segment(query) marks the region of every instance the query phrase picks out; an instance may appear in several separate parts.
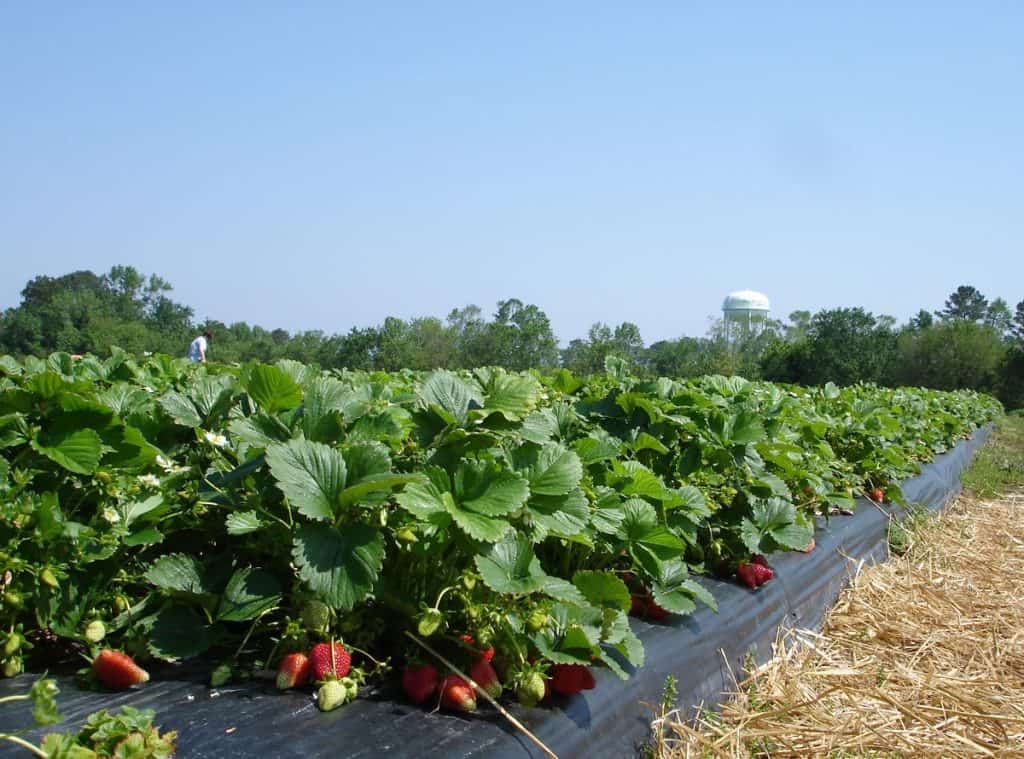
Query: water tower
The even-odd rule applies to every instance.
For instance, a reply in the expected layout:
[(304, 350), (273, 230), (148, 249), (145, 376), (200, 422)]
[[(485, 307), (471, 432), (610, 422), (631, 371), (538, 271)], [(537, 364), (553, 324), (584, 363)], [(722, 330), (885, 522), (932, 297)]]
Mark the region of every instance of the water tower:
[(751, 336), (759, 334), (763, 329), (769, 317), (770, 311), (770, 303), (768, 297), (762, 293), (750, 290), (741, 290), (730, 293), (725, 299), (722, 307), (726, 338), (731, 341), (743, 336)]

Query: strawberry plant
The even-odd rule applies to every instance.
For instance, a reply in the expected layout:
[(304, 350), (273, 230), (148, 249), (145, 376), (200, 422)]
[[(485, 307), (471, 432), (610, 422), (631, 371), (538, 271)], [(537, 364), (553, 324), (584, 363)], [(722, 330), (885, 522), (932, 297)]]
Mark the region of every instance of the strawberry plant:
[[(411, 698), (429, 703), (432, 694), (456, 709), (475, 703), (474, 694), (410, 650), (406, 631), (420, 635), (495, 694), (504, 686), (524, 703), (539, 703), (553, 683), (563, 690), (588, 688), (591, 665), (600, 664), (621, 677), (643, 664), (644, 651), (628, 613), (656, 620), (716, 605), (700, 574), (734, 575), (755, 589), (771, 572), (749, 557), (811, 545), (815, 520), (855, 508), (855, 494), (881, 490), (885, 501), (902, 502), (898, 482), (1002, 411), (995, 400), (982, 395), (869, 386), (800, 388), (716, 376), (687, 381), (636, 379), (621, 365), (585, 382), (562, 370), (549, 376), (485, 368), (469, 372), (327, 372), (292, 361), (228, 367), (156, 356), (139, 361), (115, 349), (109, 358), (0, 360), (0, 661), (6, 674), (94, 659), (109, 646), (159, 677), (159, 662), (204, 658), (217, 684), (261, 670), (277, 670), (280, 688), (317, 686), (322, 709), (334, 709), (355, 697), (364, 672), (375, 678), (395, 668)], [(321, 652), (334, 650), (333, 665), (323, 665)]]

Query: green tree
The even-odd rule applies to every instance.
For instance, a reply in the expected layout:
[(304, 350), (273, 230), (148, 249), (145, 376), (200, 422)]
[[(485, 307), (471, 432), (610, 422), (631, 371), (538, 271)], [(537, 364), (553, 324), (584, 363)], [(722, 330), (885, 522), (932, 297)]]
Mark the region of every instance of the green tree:
[(937, 316), (944, 321), (953, 320), (979, 322), (983, 320), (987, 312), (988, 302), (984, 295), (971, 285), (961, 285), (948, 297), (942, 310), (936, 312)]
[(462, 368), (481, 366), (493, 363), (487, 322), (478, 306), (472, 304), (460, 309), (454, 309), (449, 313), (446, 322), (452, 335), (455, 353), (455, 364)]
[(981, 390), (995, 390), (997, 383), (997, 370), (1004, 357), (1005, 351), (998, 333), (990, 326), (960, 319), (947, 321), (916, 332), (904, 332), (899, 339), (899, 360), (897, 378), (902, 384), (917, 385), (946, 390), (969, 388)]
[(613, 353), (634, 363), (639, 362), (644, 348), (644, 343), (638, 326), (631, 322), (623, 322), (615, 328), (612, 338)]
[(859, 307), (822, 310), (811, 318), (806, 337), (793, 343), (772, 342), (761, 362), (761, 369), (765, 379), (813, 385), (823, 384), (830, 381), (840, 384), (851, 384), (862, 381), (867, 381), (885, 384), (890, 381), (894, 373), (896, 357), (896, 336), (887, 321)]
[(375, 368), (377, 364), (377, 355), (380, 351), (382, 338), (380, 329), (374, 327), (362, 328), (353, 327), (347, 334), (338, 340), (336, 349), (330, 359), (323, 362), (325, 366), (358, 370), (369, 370)]
[(934, 318), (931, 312), (921, 308), (916, 315), (909, 320), (908, 325), (908, 329), (913, 330), (919, 330), (931, 327), (934, 323)]
[(1024, 345), (1024, 299), (1016, 305), (1013, 320), (1011, 327), (1011, 333), (1014, 338)]
[(493, 320), (487, 327), (487, 349), (484, 353), (489, 363), (513, 370), (520, 370), (532, 368), (543, 369), (556, 366), (558, 361), (557, 341), (546, 314), (536, 305), (524, 303), (516, 298), (500, 301)]
[(810, 326), (811, 312), (806, 310), (795, 310), (788, 315), (789, 323), (784, 327), (785, 335), (785, 339), (792, 342), (802, 339), (807, 333)]
[(1004, 337), (1009, 334), (1013, 321), (1013, 314), (1010, 309), (1008, 303), (1002, 298), (997, 297), (989, 303), (986, 312), (984, 319), (984, 323), (995, 331), (1000, 337)]

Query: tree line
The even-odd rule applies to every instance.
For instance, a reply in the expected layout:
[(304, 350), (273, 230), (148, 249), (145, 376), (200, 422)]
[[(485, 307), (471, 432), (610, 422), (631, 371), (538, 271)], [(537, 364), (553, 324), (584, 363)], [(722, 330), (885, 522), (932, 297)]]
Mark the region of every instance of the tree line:
[(637, 325), (627, 321), (615, 326), (596, 322), (585, 335), (560, 348), (549, 319), (539, 306), (512, 299), (500, 301), (490, 316), (475, 304), (452, 310), (446, 317), (387, 318), (378, 326), (352, 327), (346, 334), (311, 330), (292, 333), (242, 322), (227, 324), (214, 320), (196, 320), (193, 309), (171, 299), (172, 285), (157, 275), (145, 275), (131, 266), (116, 266), (103, 275), (81, 270), (57, 277), (35, 276), (21, 292), (21, 303), (0, 312), (0, 353), (44, 355), (53, 351), (106, 353), (112, 344), (132, 353), (159, 352), (182, 356), (193, 334), (208, 330), (216, 334), (210, 357), (226, 362), (288, 358), (329, 368), (380, 370), (454, 368), (499, 365), (513, 370), (566, 368), (581, 376), (602, 371), (609, 357), (622, 358), (643, 374), (683, 377), (714, 373), (805, 384), (872, 382), (884, 385), (918, 385), (942, 389), (973, 388), (996, 394), (1010, 409), (1024, 405), (1024, 299), (1013, 310), (1001, 297), (990, 301), (972, 285), (959, 286), (938, 311), (921, 310), (903, 326), (890, 316), (876, 315), (858, 307), (794, 312), (785, 320), (770, 320), (757, 329), (728, 339), (722, 320), (713, 321), (705, 335), (645, 344)]

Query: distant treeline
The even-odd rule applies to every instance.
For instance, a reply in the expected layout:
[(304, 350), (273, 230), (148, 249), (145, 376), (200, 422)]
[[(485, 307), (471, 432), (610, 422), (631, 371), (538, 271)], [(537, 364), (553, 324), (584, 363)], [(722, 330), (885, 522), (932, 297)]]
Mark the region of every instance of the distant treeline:
[(793, 312), (786, 321), (770, 320), (759, 331), (727, 340), (721, 321), (713, 322), (706, 335), (645, 344), (636, 324), (594, 324), (585, 337), (573, 339), (562, 349), (542, 308), (514, 299), (500, 301), (490, 317), (474, 304), (451, 311), (447, 317), (387, 318), (378, 326), (353, 327), (345, 334), (314, 330), (292, 333), (241, 322), (195, 321), (193, 309), (171, 299), (172, 285), (156, 275), (146, 276), (130, 266), (116, 266), (103, 275), (81, 270), (58, 277), (37, 276), (24, 286), (20, 305), (5, 309), (0, 317), (0, 352), (21, 356), (56, 351), (105, 354), (112, 344), (134, 353), (155, 352), (183, 355), (194, 334), (209, 330), (215, 334), (209, 357), (224, 362), (289, 358), (330, 368), (377, 369), (381, 370), (451, 368), (499, 365), (513, 370), (563, 367), (582, 375), (603, 371), (607, 357), (614, 356), (630, 361), (638, 372), (679, 377), (716, 373), (804, 384), (872, 382), (884, 385), (921, 385), (940, 389), (973, 388), (996, 394), (1010, 409), (1024, 405), (1024, 299), (1012, 310), (1004, 299), (989, 300), (972, 286), (957, 287), (939, 311), (922, 310), (903, 326), (893, 318), (853, 308)]

